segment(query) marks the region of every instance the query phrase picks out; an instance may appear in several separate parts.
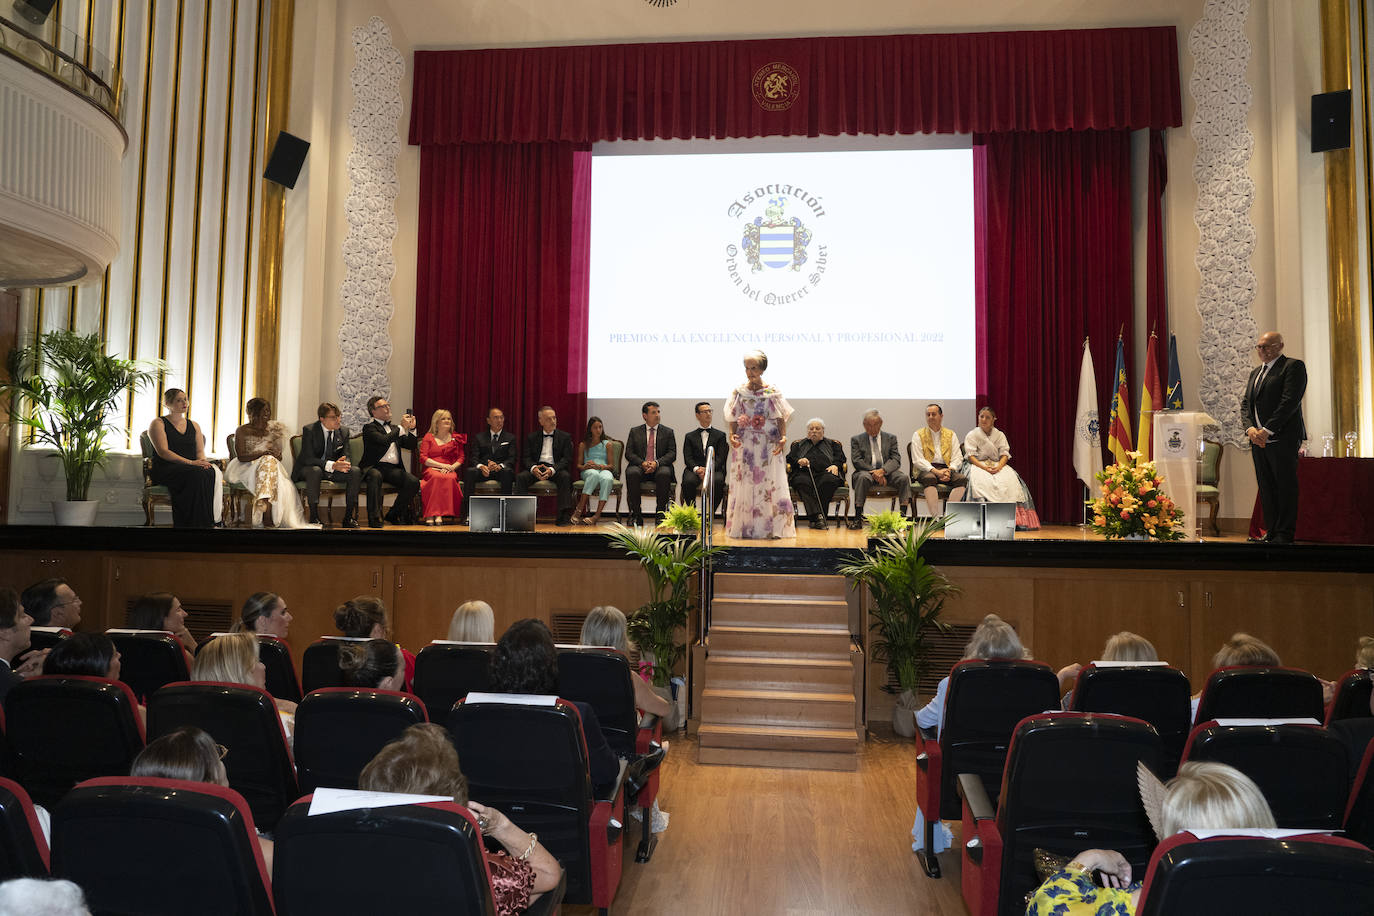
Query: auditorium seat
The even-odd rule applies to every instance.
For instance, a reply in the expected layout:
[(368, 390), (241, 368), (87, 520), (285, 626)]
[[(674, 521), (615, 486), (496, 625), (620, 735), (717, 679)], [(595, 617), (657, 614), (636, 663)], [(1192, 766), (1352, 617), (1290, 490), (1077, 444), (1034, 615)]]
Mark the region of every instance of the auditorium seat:
[(320, 786), (355, 789), (362, 770), (388, 742), (399, 737), (409, 726), (429, 721), (425, 706), (414, 696), (400, 692), (343, 687), (321, 689), (308, 693), (297, 708), (293, 750), (301, 793), (310, 793)]
[(49, 875), (49, 846), (40, 826), (32, 801), (23, 787), (10, 779), (0, 778), (0, 881), (21, 877), (43, 878)]
[(1210, 722), (1197, 726), (1190, 735), (1183, 761), (1212, 761), (1235, 767), (1253, 780), (1267, 799), (1278, 827), (1324, 830), (1340, 830), (1349, 796), (1350, 785), (1346, 749), (1339, 739), (1318, 725), (1280, 723), (1235, 725)]
[(24, 651), (47, 649), (52, 648), (60, 641), (72, 635), (72, 631), (65, 627), (39, 626), (31, 626), (30, 649)]
[(224, 764), (230, 786), (242, 795), (252, 809), (254, 822), (264, 830), (270, 831), (290, 803), (299, 796), (296, 772), (282, 723), (273, 699), (264, 689), (239, 684), (208, 682), (181, 682), (165, 686), (152, 696), (148, 704), (148, 734), (153, 740), (183, 726), (195, 726), (207, 732), (215, 742), (229, 749)]
[[(235, 523), (244, 526), (249, 526), (252, 522), (252, 516), (250, 511), (245, 511), (253, 504), (252, 494), (247, 487), (239, 483), (231, 481), (226, 478), (223, 483), (227, 491), (226, 501), (230, 511), (228, 515), (232, 517)], [(226, 437), (227, 454), (230, 462), (236, 460), (236, 433), (229, 433)], [(225, 526), (230, 526), (230, 519), (225, 517)]]
[(490, 689), (489, 659), (495, 647), (493, 643), (471, 643), (437, 640), (421, 650), (416, 657), (414, 692), (438, 721), (444, 721), (456, 702), (472, 691), (484, 692)]
[(1164, 781), (1176, 773), (1190, 730), (1190, 685), (1182, 671), (1168, 666), (1156, 665), (1098, 667), (1092, 663), (1080, 670), (1069, 706), (1073, 711), (1111, 713), (1141, 719), (1151, 724), (1160, 736), (1163, 749), (1161, 768), (1155, 773)]
[[(302, 693), (294, 662), (291, 657), (289, 645), (284, 640), (269, 634), (258, 633), (259, 659), (265, 666), (266, 690), (276, 699), (299, 703), (302, 697)], [(222, 632), (215, 632), (197, 646), (195, 654), (198, 656), (200, 652), (211, 640), (229, 634)]]
[(170, 632), (159, 630), (109, 629), (105, 633), (113, 642), (121, 657), (120, 679), (129, 686), (138, 700), (143, 703), (158, 689), (169, 683), (188, 680), (190, 675), (183, 646)]
[(86, 676), (50, 675), (26, 679), (12, 688), (5, 699), (6, 740), (3, 773), (26, 788), (35, 803), (50, 809), (79, 781), (100, 776), (128, 774), (134, 758), (145, 746), (144, 726), (133, 694), (124, 683)]
[(917, 729), (915, 750), (917, 767), (917, 803), (925, 818), (925, 844), (917, 854), (928, 877), (939, 878), (942, 872), (933, 851), (936, 819), (953, 820), (961, 816), (960, 800), (955, 787), (960, 774), (977, 774), (983, 781), (988, 797), (998, 797), (1008, 746), (1017, 724), (1026, 717), (1059, 708), (1058, 678), (1044, 663), (1017, 659), (968, 659), (952, 666), (946, 696), (944, 728), (937, 739), (934, 729)]
[[(604, 440), (607, 448), (607, 462), (611, 467), (613, 481), (610, 494), (615, 500), (614, 517), (619, 517), (623, 493), (623, 482), (621, 478), (624, 443), (620, 440), (608, 437)], [(584, 483), (580, 477), (580, 473), (574, 468), (569, 470), (574, 478), (572, 485), (575, 506), (578, 497), (584, 492)], [(593, 514), (597, 508), (593, 500), (587, 508), (587, 515)], [(495, 483), (495, 491), (499, 493), (499, 482), (487, 481), (483, 483)]]
[(52, 875), (80, 884), (93, 913), (180, 916), (189, 912), (204, 916), (273, 913), (270, 879), (256, 834), (255, 822), (243, 798), (236, 791), (207, 783), (129, 776), (88, 780), (74, 788), (53, 813)]
[(1160, 738), (1151, 725), (1136, 718), (1095, 713), (1055, 712), (1027, 717), (1016, 726), (1007, 755), (998, 804), (995, 811), (980, 775), (967, 773), (958, 776), (962, 807), (962, 896), (971, 916), (1011, 916), (1025, 912), (1025, 896), (1040, 884), (1034, 861), (1036, 848), (1069, 857), (1088, 847), (1119, 850), (1137, 873), (1142, 873), (1154, 843), (1153, 831), (1140, 801), (1136, 763), (1142, 763), (1158, 774), (1162, 753)]
[(1353, 668), (1335, 681), (1332, 700), (1327, 708), (1325, 721), (1328, 726), (1339, 720), (1355, 718), (1372, 718), (1374, 714), (1371, 710), (1371, 693), (1374, 693), (1374, 672), (1366, 668)]
[(1348, 837), (1368, 847), (1374, 848), (1374, 771), (1374, 744), (1369, 744), (1366, 749), (1353, 781), (1350, 795), (1344, 815), (1343, 830)]
[(1219, 505), (1221, 459), (1224, 447), (1222, 443), (1203, 439), (1203, 450), (1198, 460), (1198, 474), (1196, 490), (1197, 502), (1208, 504), (1210, 508), (1208, 523), (1213, 537), (1220, 537), (1221, 533), (1217, 520)]
[(543, 845), (565, 867), (567, 882), (566, 903), (610, 909), (621, 877), (624, 820), (623, 763), (616, 784), (599, 797), (593, 793), (581, 721), (575, 706), (549, 697), (542, 706), (502, 701), (505, 697), (488, 694), (459, 703), (446, 720), (469, 783), (469, 797), (507, 813), (524, 829), (538, 834)]
[(1198, 724), (1221, 718), (1314, 718), (1319, 722), (1324, 721), (1325, 713), (1321, 683), (1313, 674), (1293, 668), (1256, 666), (1232, 666), (1212, 671), (1203, 689), (1194, 722)]
[(359, 637), (323, 636), (307, 647), (303, 653), (301, 671), (301, 685), (304, 692), (308, 693), (318, 688), (344, 686), (343, 675), (338, 663), (338, 651), (341, 644), (349, 642), (364, 643), (369, 639)]
[(1308, 834), (1280, 839), (1255, 834), (1219, 836), (1201, 840), (1186, 831), (1163, 840), (1151, 857), (1136, 912), (1138, 916), (1172, 916), (1185, 913), (1305, 913), (1341, 916), (1374, 913), (1374, 852), (1344, 838)]

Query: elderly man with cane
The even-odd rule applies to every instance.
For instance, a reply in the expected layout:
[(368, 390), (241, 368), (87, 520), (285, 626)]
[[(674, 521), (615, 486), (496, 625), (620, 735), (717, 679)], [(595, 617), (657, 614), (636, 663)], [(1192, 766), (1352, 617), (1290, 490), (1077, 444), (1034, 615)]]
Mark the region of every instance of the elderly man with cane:
[(801, 498), (806, 507), (811, 529), (824, 530), (828, 527), (825, 519), (826, 511), (837, 489), (842, 485), (845, 462), (844, 452), (839, 442), (825, 438), (825, 424), (820, 418), (808, 420), (806, 437), (792, 443), (787, 457), (789, 483)]

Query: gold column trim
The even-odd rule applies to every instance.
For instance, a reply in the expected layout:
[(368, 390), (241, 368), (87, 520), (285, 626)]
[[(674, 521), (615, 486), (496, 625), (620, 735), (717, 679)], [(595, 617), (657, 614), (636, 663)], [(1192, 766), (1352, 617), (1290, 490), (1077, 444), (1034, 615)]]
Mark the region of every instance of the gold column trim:
[(227, 222), (233, 126), (234, 97), (237, 56), (237, 26), (239, 0), (230, 0), (229, 49), (227, 75), (225, 131), (222, 171), (221, 206), (219, 219), (218, 260), (215, 289), (217, 294), (214, 333), (211, 432), (212, 441), (217, 440), (220, 392), (222, 339), (227, 232)]
[[(202, 193), (203, 187), (205, 134), (211, 27), (214, 6), (208, 1), (204, 8), (202, 48), (202, 66), (199, 103), (199, 121), (197, 138), (192, 240), (187, 328), (186, 375), (189, 387), (194, 378), (195, 335), (198, 292)], [(231, 54), (230, 59), (231, 68), (233, 59)]]
[[(255, 394), (275, 403), (277, 394), (277, 369), (279, 354), (280, 310), (284, 223), (284, 187), (256, 177), (263, 189), (259, 244), (258, 279), (255, 330)], [(294, 0), (273, 0), (263, 149), (264, 161), (278, 134), (287, 125), (289, 109), (294, 10)]]
[(254, 206), (258, 184), (256, 176), (257, 160), (257, 114), (259, 102), (261, 80), (264, 0), (258, 0), (255, 22), (254, 71), (253, 93), (251, 107), (249, 149), (250, 154), (246, 184), (247, 192), (243, 254), (244, 272), (242, 282), (242, 301), (240, 317), (240, 346), (238, 376), (239, 385), (236, 412), (237, 417), (246, 401), (249, 311), (252, 257), (251, 250), (254, 217), (257, 211)]
[[(1355, 274), (1359, 262), (1354, 151), (1348, 148), (1325, 152), (1325, 188), (1331, 372), (1332, 376), (1332, 416), (1338, 436), (1349, 430), (1357, 430), (1360, 411), (1359, 370), (1360, 362)], [(1320, 13), (1323, 89), (1329, 92), (1351, 88), (1349, 8), (1346, 0), (1322, 0)]]

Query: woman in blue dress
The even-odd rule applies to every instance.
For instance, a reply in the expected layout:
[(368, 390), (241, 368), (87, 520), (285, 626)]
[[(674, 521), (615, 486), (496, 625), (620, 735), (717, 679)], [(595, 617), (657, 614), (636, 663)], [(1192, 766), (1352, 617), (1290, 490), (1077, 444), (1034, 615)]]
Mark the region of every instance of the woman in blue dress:
[[(600, 523), (602, 512), (610, 495), (614, 480), (609, 458), (603, 423), (600, 418), (594, 416), (589, 418), (584, 439), (578, 444), (577, 463), (583, 483), (583, 491), (571, 518), (573, 524), (595, 525)], [(591, 499), (597, 500), (595, 512), (591, 518), (583, 518)]]

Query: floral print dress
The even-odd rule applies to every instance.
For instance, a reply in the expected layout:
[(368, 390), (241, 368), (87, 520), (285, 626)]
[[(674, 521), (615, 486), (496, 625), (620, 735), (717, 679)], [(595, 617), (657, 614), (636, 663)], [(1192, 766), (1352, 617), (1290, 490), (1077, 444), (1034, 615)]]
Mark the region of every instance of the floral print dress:
[(1140, 883), (1133, 884), (1128, 888), (1107, 888), (1096, 885), (1090, 876), (1079, 868), (1066, 867), (1039, 886), (1029, 900), (1026, 911), (1027, 916), (1133, 916), (1135, 908), (1131, 895), (1142, 887)]
[(773, 454), (793, 409), (779, 391), (770, 385), (753, 392), (744, 384), (731, 393), (726, 406), (727, 416), (735, 423), (741, 446), (730, 450), (727, 471), (729, 494), (727, 510), (727, 537), (745, 539), (795, 538), (795, 515), (786, 477), (785, 454)]

